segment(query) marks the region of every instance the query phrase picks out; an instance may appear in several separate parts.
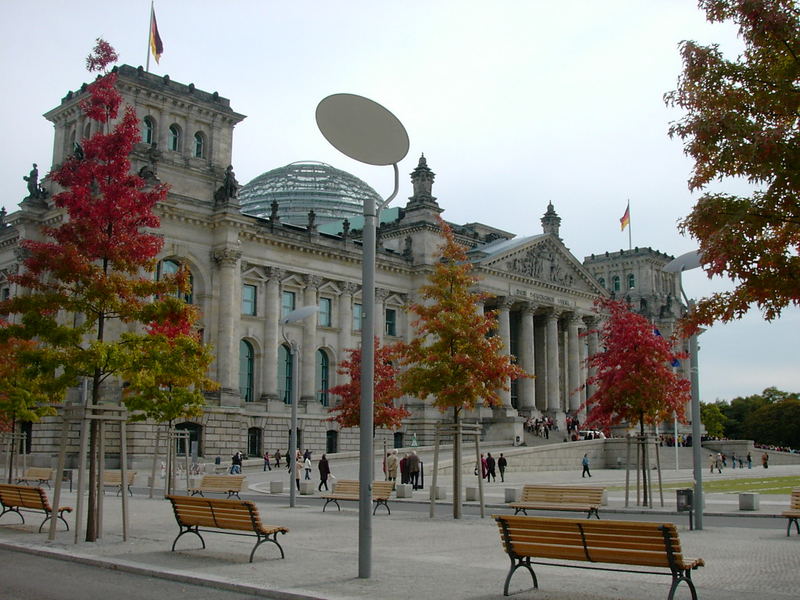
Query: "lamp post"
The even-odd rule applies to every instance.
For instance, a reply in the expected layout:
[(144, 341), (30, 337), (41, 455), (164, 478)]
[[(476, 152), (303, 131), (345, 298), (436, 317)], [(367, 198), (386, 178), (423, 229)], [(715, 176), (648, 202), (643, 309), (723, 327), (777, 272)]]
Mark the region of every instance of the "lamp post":
[(301, 321), (319, 311), (319, 306), (304, 306), (289, 313), (280, 320), (282, 336), (289, 349), (292, 372), (290, 431), (289, 455), (287, 459), (289, 474), (290, 507), (296, 507), (295, 467), (297, 448), (297, 407), (299, 400), (299, 384), (300, 380), (299, 367), (299, 357), (296, 343), (289, 340), (286, 334), (285, 327), (288, 323), (293, 323)]
[(362, 253), (362, 307), (363, 311), (361, 342), (361, 383), (359, 469), (359, 578), (369, 578), (371, 573), (372, 534), (371, 511), (371, 485), (373, 478), (373, 439), (374, 364), (375, 258), (377, 215), (396, 196), (398, 189), (398, 162), (406, 156), (409, 146), (408, 136), (401, 122), (388, 110), (371, 100), (352, 94), (335, 94), (322, 99), (316, 110), (316, 121), (321, 132), (331, 145), (347, 156), (363, 163), (379, 166), (394, 166), (394, 190), (386, 200), (377, 204), (370, 196), (365, 199), (363, 209), (364, 219)]
[[(694, 491), (693, 505), (694, 519), (694, 527), (698, 530), (703, 530), (703, 517), (704, 503), (702, 477), (701, 423), (699, 400), (698, 333), (694, 333), (689, 339), (691, 398), (693, 463)], [(674, 259), (663, 268), (664, 271), (678, 273), (700, 267), (700, 251), (692, 251)], [(688, 299), (680, 282), (680, 291), (690, 311), (694, 307), (694, 302)]]

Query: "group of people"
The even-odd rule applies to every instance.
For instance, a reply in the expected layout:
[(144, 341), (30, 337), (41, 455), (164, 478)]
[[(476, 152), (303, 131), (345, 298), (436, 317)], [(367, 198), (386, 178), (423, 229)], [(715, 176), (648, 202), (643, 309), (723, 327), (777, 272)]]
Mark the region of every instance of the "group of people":
[(558, 429), (557, 425), (552, 418), (548, 417), (537, 418), (529, 417), (525, 422), (524, 426), (527, 431), (541, 437), (549, 438), (550, 431)]
[[(722, 469), (728, 466), (728, 457), (725, 453), (717, 452), (719, 453), (709, 455), (709, 465), (711, 474), (716, 469), (718, 473), (722, 473)], [(732, 453), (730, 459), (732, 468), (737, 468), (737, 464), (740, 469), (743, 469), (746, 462), (748, 470), (752, 468), (752, 457), (749, 451), (744, 459), (741, 455), (738, 458), (735, 453)], [(765, 452), (761, 458), (763, 467), (768, 468), (769, 455)]]
[(404, 457), (399, 458), (398, 449), (394, 449), (387, 453), (386, 459), (384, 463), (384, 471), (389, 481), (396, 481), (399, 471), (402, 484), (411, 484), (415, 490), (424, 488), (424, 479), (423, 464), (420, 458), (415, 451), (408, 452)]
[(482, 452), (480, 455), (480, 466), (476, 464), (474, 474), (477, 476), (480, 470), (481, 477), (488, 482), (496, 482), (496, 472), (499, 471), (501, 478), (501, 482), (504, 482), (504, 475), (508, 463), (502, 452), (496, 460), (489, 452), (485, 457)]

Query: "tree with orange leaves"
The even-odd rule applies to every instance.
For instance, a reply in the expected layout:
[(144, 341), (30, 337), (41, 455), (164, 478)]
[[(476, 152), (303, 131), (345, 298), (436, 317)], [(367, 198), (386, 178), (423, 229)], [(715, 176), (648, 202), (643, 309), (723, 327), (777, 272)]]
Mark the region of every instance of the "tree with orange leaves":
[[(398, 429), (402, 424), (402, 420), (411, 415), (405, 407), (395, 405), (394, 401), (402, 396), (397, 381), (398, 368), (392, 362), (396, 357), (393, 347), (381, 345), (377, 337), (374, 337), (374, 428)], [(361, 378), (361, 348), (346, 349), (348, 357), (338, 365), (337, 373), (348, 378), (346, 382), (328, 389), (328, 393), (341, 398), (340, 402), (328, 409), (332, 416), (328, 420), (337, 422), (341, 427), (358, 427), (360, 422)]]
[[(497, 328), (496, 314), (492, 311), (485, 313), (479, 308), (488, 295), (473, 290), (479, 279), (474, 275), (465, 250), (456, 240), (452, 229), (440, 218), (439, 223), (444, 241), (441, 251), (441, 260), (434, 267), (427, 284), (419, 288), (424, 302), (415, 304), (410, 308), (419, 317), (411, 323), (415, 330), (413, 341), (397, 346), (403, 367), (399, 377), (402, 391), (420, 399), (432, 398), (434, 406), (442, 412), (452, 410), (454, 423), (458, 425), (464, 411), (474, 409), (481, 400), (485, 406), (496, 406), (502, 403), (498, 391), (510, 389), (510, 381), (527, 375), (504, 350), (501, 338), (491, 333)], [(460, 518), (461, 460), (460, 440), (457, 435), (454, 445), (454, 518)]]
[[(677, 376), (671, 367), (687, 355), (674, 352), (669, 341), (661, 336), (646, 318), (630, 310), (624, 302), (601, 297), (595, 304), (597, 311), (606, 317), (599, 332), (602, 350), (589, 357), (588, 366), (596, 372), (588, 378), (586, 384), (595, 386), (595, 391), (584, 404), (588, 408), (587, 423), (604, 429), (617, 424), (639, 425), (640, 435), (644, 437), (646, 424), (652, 425), (677, 418), (685, 423), (685, 406), (690, 400), (690, 382)], [(647, 493), (648, 468), (642, 460), (645, 498)]]

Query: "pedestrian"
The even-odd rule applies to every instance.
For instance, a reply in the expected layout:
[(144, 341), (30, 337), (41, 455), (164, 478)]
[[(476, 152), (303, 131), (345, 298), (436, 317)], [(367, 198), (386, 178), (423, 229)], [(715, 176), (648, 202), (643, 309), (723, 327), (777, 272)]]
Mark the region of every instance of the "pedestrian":
[(748, 469), (752, 469), (752, 459), (751, 454), (749, 451), (746, 456), (747, 466), (748, 464)]
[(230, 470), (230, 474), (241, 474), (242, 462), (243, 455), (240, 451), (236, 451), (232, 456), (232, 462)]
[(590, 460), (588, 457), (588, 453), (585, 453), (581, 461), (582, 465), (582, 478), (588, 475), (591, 479), (591, 475), (589, 467), (590, 465)]
[(275, 460), (276, 468), (280, 468), (280, 464), (282, 456), (280, 451), (279, 449), (275, 452), (274, 456)]
[(497, 460), (497, 464), (501, 477), (501, 482), (504, 482), (504, 473), (507, 466), (507, 461), (502, 452)]
[(388, 455), (386, 463), (387, 463), (387, 476), (389, 481), (395, 481), (397, 476), (398, 464), (398, 453), (397, 449), (393, 449)]
[(401, 483), (405, 484), (409, 483), (408, 464), (408, 459), (409, 455), (407, 452), (404, 457), (400, 459), (399, 463), (399, 467), (401, 475)]
[(305, 480), (311, 480), (312, 462), (311, 464), (310, 453), (308, 455), (303, 461), (303, 466), (305, 473)]
[(496, 462), (494, 458), (491, 453), (487, 453), (486, 463), (487, 467), (487, 482), (496, 482), (496, 470), (495, 472)]
[(763, 468), (767, 469), (768, 467), (769, 456), (767, 452), (763, 452), (761, 459)]
[(300, 489), (300, 480), (302, 476), (304, 468), (303, 462), (296, 457), (294, 466), (296, 486), (298, 492)]
[(308, 458), (310, 459), (311, 455), (311, 451), (308, 449), (306, 449), (302, 456), (303, 461)]
[(268, 451), (265, 451), (264, 456), (264, 462), (263, 471), (272, 470), (271, 467), (270, 460), (270, 456)]
[(318, 487), (318, 491), (322, 491), (322, 487), (324, 486), (326, 491), (329, 489), (327, 482), (328, 478), (331, 474), (329, 464), (325, 454), (323, 454), (320, 460), (318, 465), (320, 476), (320, 483)]
[(710, 473), (713, 474), (715, 466), (716, 466), (716, 459), (714, 455), (710, 453), (709, 457), (709, 461)]
[(416, 451), (412, 451), (407, 460), (408, 466), (410, 483), (411, 483), (414, 490), (418, 489), (419, 481), (420, 458), (417, 455)]
[(744, 468), (743, 464), (743, 460), (741, 456), (741, 454), (738, 458), (739, 466), (740, 469), (742, 469)]
[(482, 452), (480, 456), (481, 466), (481, 477), (484, 479), (488, 479), (488, 475), (487, 460)]
[(737, 459), (735, 453), (732, 453), (731, 458), (732, 468), (735, 469), (736, 467)]
[(717, 453), (716, 458), (716, 467), (719, 473), (722, 473), (722, 467), (724, 463), (724, 461), (722, 453)]

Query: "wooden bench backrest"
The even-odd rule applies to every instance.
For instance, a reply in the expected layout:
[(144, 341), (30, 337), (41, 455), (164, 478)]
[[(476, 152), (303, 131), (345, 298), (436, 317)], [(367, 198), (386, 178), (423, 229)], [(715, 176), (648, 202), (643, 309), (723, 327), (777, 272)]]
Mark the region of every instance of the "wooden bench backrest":
[[(121, 470), (104, 470), (103, 481), (104, 485), (120, 485), (121, 481)], [(133, 485), (137, 472), (129, 470), (127, 472), (127, 485)]]
[(185, 527), (195, 526), (250, 531), (257, 531), (263, 529), (257, 508), (253, 502), (229, 499), (213, 499), (196, 496), (170, 496), (166, 496), (172, 503), (176, 518), (179, 524)]
[(49, 513), (51, 509), (48, 498), (42, 488), (21, 485), (5, 484), (0, 484), (0, 502), (7, 507), (18, 507), (43, 510)]
[(374, 481), (372, 485), (372, 493), (373, 499), (377, 499), (384, 500), (389, 498), (394, 487), (394, 482), (390, 481)]
[(501, 515), (493, 515), (499, 526), (504, 548), (510, 554), (543, 558), (586, 561), (657, 567), (671, 567), (666, 548), (666, 539), (670, 542), (674, 559), (678, 565), (682, 562), (681, 546), (675, 525), (669, 523), (571, 519)]
[[(358, 497), (360, 492), (359, 480), (337, 480), (334, 490), (334, 494), (350, 495)], [(394, 486), (394, 482), (390, 481), (374, 481), (372, 484), (372, 493), (373, 499), (379, 499), (384, 500), (389, 498)]]
[(336, 480), (336, 481), (333, 493), (337, 495), (341, 494), (346, 495), (351, 495), (358, 496), (360, 488), (358, 480)]
[(245, 475), (223, 475), (205, 474), (202, 479), (199, 487), (203, 489), (214, 489), (222, 491), (231, 491), (229, 490), (241, 491)]
[(791, 493), (790, 508), (792, 510), (800, 510), (800, 489), (793, 489)]
[(525, 485), (520, 498), (520, 502), (532, 502), (575, 504), (584, 503), (588, 505), (600, 505), (602, 502), (604, 488), (600, 487), (562, 486), (531, 485)]
[(22, 479), (29, 480), (50, 480), (52, 477), (53, 469), (48, 467), (29, 467), (25, 472)]

